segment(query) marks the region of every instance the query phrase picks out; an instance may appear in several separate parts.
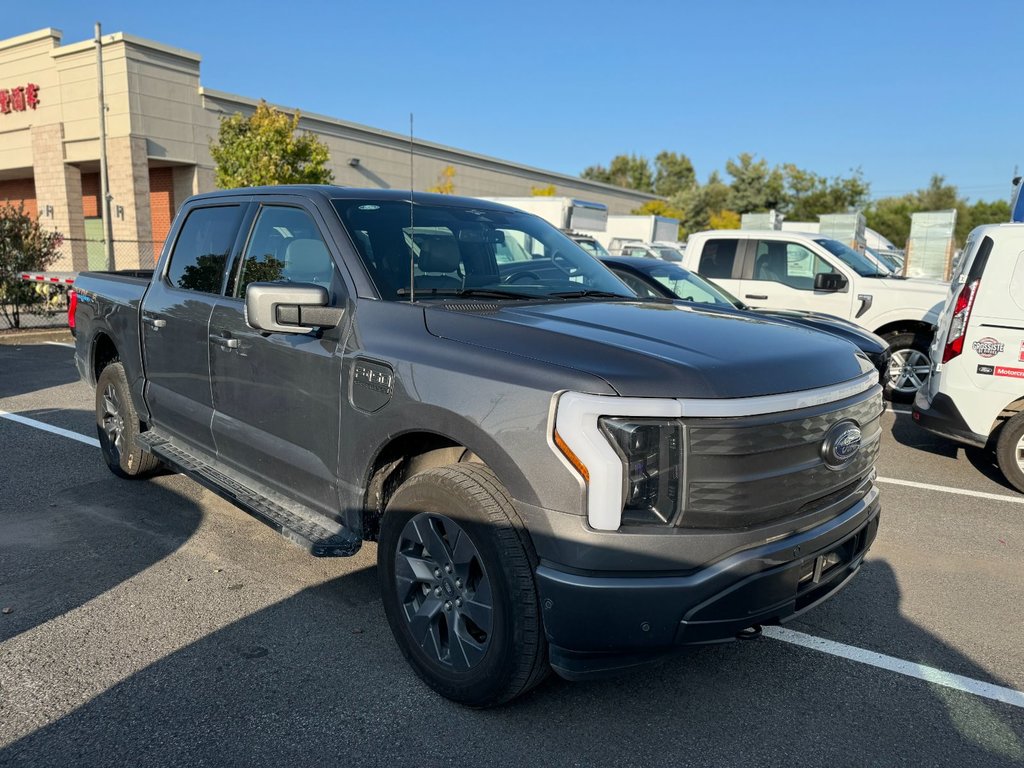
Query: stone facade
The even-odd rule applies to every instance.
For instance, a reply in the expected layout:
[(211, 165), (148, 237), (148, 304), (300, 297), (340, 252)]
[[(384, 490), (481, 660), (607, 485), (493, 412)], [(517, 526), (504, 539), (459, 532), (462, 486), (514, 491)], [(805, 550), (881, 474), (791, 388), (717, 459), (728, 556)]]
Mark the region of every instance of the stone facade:
[[(238, 112), (250, 114), (258, 101), (202, 87), (199, 55), (121, 33), (103, 36), (103, 55), (108, 174), (116, 268), (151, 267), (167, 232), (167, 216), (190, 195), (215, 189), (214, 166), (208, 150), (222, 117)], [(96, 174), (99, 168), (99, 118), (96, 75), (96, 45), (90, 40), (63, 46), (59, 30), (48, 29), (0, 41), (0, 203), (21, 204), (38, 214), (42, 223), (65, 234), (64, 256), (56, 271), (103, 267)], [(328, 147), (336, 183), (348, 186), (408, 189), (411, 149), (415, 189), (422, 191), (436, 185), (446, 167), (452, 166), (455, 194), (471, 196), (526, 196), (535, 187), (555, 186), (557, 194), (607, 204), (610, 213), (627, 213), (656, 197), (419, 140), (411, 148), (408, 137), (325, 116), (301, 113), (300, 127), (316, 134)], [(19, 109), (3, 112), (3, 91), (25, 94), (28, 87), (37, 98), (29, 108), (22, 98)]]

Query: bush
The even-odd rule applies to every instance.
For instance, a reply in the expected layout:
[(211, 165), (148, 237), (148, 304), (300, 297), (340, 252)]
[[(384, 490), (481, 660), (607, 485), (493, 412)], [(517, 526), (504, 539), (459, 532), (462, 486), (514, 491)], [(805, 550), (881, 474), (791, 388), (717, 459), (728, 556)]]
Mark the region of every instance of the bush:
[(11, 328), (19, 328), (21, 312), (24, 307), (44, 301), (44, 297), (30, 284), (20, 279), (23, 272), (46, 270), (56, 260), (63, 241), (62, 234), (44, 228), (24, 211), (23, 206), (16, 207), (0, 205), (0, 314)]

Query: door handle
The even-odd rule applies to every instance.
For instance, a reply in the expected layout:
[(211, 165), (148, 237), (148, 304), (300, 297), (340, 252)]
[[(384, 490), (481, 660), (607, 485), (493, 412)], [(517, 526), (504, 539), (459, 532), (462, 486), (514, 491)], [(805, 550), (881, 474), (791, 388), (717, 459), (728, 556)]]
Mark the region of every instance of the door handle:
[(155, 329), (159, 329), (166, 326), (166, 320), (149, 316), (143, 316), (143, 322), (149, 325)]
[(765, 295), (758, 295), (748, 294), (744, 297), (748, 299), (759, 300), (767, 300), (769, 296)]
[(238, 348), (239, 344), (238, 340), (225, 336), (211, 334), (208, 339), (213, 343), (228, 349), (234, 349)]

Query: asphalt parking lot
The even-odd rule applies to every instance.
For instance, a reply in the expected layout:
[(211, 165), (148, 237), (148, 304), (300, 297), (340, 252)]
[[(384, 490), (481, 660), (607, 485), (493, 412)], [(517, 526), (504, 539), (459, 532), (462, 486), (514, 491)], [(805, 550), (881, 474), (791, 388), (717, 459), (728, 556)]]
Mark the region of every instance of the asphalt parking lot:
[[(12, 343), (0, 344), (0, 763), (4, 765), (581, 765), (1024, 765), (1024, 497), (1010, 490), (984, 452), (962, 448), (918, 430), (906, 413), (887, 413), (879, 471), (884, 511), (878, 538), (859, 577), (842, 594), (773, 637), (693, 650), (627, 677), (573, 685), (553, 677), (531, 694), (499, 710), (470, 711), (439, 698), (418, 681), (391, 639), (377, 593), (374, 544), (349, 559), (313, 559), (247, 515), (179, 475), (138, 482), (118, 480), (106, 470), (94, 445), (93, 391), (77, 379), (71, 348), (53, 343)], [(792, 643), (808, 637), (833, 641), (822, 650)]]

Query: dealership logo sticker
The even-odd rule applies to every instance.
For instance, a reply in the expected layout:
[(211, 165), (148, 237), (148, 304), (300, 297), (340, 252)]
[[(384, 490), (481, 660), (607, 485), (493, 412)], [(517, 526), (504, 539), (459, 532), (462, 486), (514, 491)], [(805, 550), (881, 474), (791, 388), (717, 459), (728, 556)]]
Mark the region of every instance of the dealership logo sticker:
[(986, 358), (991, 358), (1004, 351), (1005, 345), (994, 338), (990, 337), (985, 337), (972, 342), (972, 349), (980, 356)]

